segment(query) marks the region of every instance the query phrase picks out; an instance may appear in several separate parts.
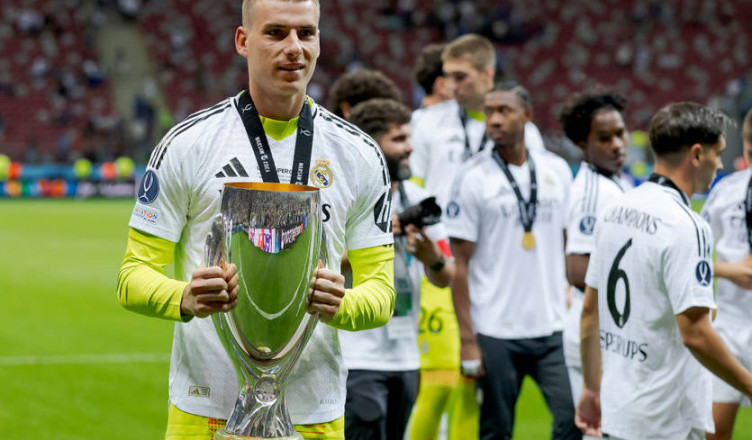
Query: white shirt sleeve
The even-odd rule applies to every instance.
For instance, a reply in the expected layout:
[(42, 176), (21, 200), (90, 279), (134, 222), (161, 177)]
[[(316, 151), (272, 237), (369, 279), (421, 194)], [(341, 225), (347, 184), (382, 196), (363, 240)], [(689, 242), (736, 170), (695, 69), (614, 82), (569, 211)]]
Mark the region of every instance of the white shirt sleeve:
[(457, 238), (473, 242), (477, 242), (480, 226), (480, 205), (477, 201), (480, 199), (479, 188), (475, 183), (476, 179), (473, 178), (471, 169), (465, 173), (459, 172), (453, 185), (452, 193), (445, 209), (445, 224), (449, 237)]
[(418, 119), (415, 124), (412, 124), (410, 140), (413, 150), (409, 157), (409, 164), (412, 176), (416, 177), (423, 180), (427, 179), (430, 162), (430, 147), (431, 143), (426, 138), (427, 133), (426, 126), (426, 122), (430, 123), (430, 117), (423, 117)]
[(674, 314), (679, 314), (692, 307), (703, 307), (714, 308), (713, 285), (713, 272), (710, 252), (703, 243), (707, 244), (712, 250), (712, 240), (708, 226), (698, 218), (697, 229), (693, 226), (683, 227), (676, 231), (672, 242), (668, 242), (662, 255), (662, 266), (663, 277), (668, 293), (668, 298), (673, 310)]
[(596, 217), (591, 213), (583, 210), (584, 200), (581, 196), (571, 200), (567, 215), (567, 235), (566, 254), (590, 254), (593, 250), (595, 246), (595, 241), (594, 232), (596, 221)]
[(149, 162), (154, 164), (148, 167), (137, 189), (136, 201), (129, 224), (133, 228), (173, 242), (178, 242), (187, 220), (190, 196), (189, 178), (191, 173), (183, 169), (183, 163), (180, 153), (184, 146), (180, 144), (186, 137), (179, 137), (166, 145), (160, 144), (152, 153), (153, 159)]
[(545, 151), (545, 145), (541, 134), (537, 126), (532, 122), (527, 122), (524, 127), (524, 138), (526, 146), (530, 151), (540, 152)]
[[(357, 193), (354, 205), (348, 212), (346, 227), (346, 245), (348, 249), (360, 249), (389, 244), (393, 243), (391, 216), (391, 187), (383, 156), (378, 148), (368, 151), (376, 153), (366, 157), (358, 173)], [(369, 142), (376, 142), (370, 139)]]
[(709, 223), (715, 242), (719, 239), (722, 233), (722, 224), (720, 216), (721, 212), (717, 209), (717, 205), (722, 196), (720, 191), (724, 185), (719, 183), (711, 190), (701, 211), (701, 216)]
[(598, 269), (600, 257), (598, 247), (599, 227), (600, 221), (594, 227), (592, 247), (591, 248), (588, 266), (585, 278), (585, 284), (595, 289), (599, 289)]

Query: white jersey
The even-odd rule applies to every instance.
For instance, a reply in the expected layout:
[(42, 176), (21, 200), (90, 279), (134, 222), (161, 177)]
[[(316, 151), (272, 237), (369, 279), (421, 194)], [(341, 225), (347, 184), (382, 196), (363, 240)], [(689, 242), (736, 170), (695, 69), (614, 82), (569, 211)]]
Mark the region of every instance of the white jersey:
[[(752, 173), (750, 169), (736, 172), (720, 180), (712, 189), (702, 209), (702, 215), (709, 222), (716, 244), (716, 257), (719, 262), (733, 262), (745, 260), (750, 257), (750, 248), (747, 236), (747, 230), (745, 204), (745, 197)], [(727, 279), (717, 278), (716, 284), (717, 291), (716, 302), (718, 309), (715, 325), (721, 325), (725, 323), (749, 325), (752, 321), (752, 292), (741, 288)]]
[[(524, 230), (519, 217), (518, 202), (510, 184), (500, 167), (490, 155), (473, 157), (461, 168), (453, 189), (452, 198), (447, 207), (445, 223), (449, 236), (473, 242), (476, 248), (469, 262), (468, 279), (473, 327), (476, 333), (503, 339), (517, 339), (547, 336), (563, 329), (566, 301), (565, 295), (564, 250), (563, 232), (565, 228), (565, 216), (572, 180), (571, 170), (565, 161), (552, 153), (530, 153), (535, 164), (538, 196), (537, 212), (532, 230), (536, 243), (533, 250), (525, 250), (522, 245)], [(521, 166), (509, 165), (510, 171), (518, 185), (524, 199), (529, 201), (530, 191), (529, 160)]]
[[(420, 366), (420, 357), (417, 340), (418, 332), (418, 321), (420, 310), (420, 293), (421, 280), (425, 272), (423, 264), (412, 255), (406, 254), (406, 262), (409, 281), (414, 288), (405, 300), (398, 299), (395, 314), (385, 326), (373, 329), (355, 332), (340, 331), (340, 340), (347, 369), (359, 369), (383, 371), (395, 371), (418, 370)], [(405, 180), (403, 183), (408, 206), (404, 205), (398, 192), (392, 195), (392, 205), (393, 213), (398, 213), (428, 197), (428, 193), (416, 184)], [(446, 232), (443, 225), (441, 223), (426, 227), (426, 234), (434, 241), (446, 239)], [(395, 270), (395, 283), (400, 296), (400, 290), (397, 267)], [(395, 252), (399, 252), (401, 247), (396, 242), (406, 237), (397, 237), (395, 241)], [(400, 258), (396, 255), (394, 264), (399, 264)]]
[[(189, 281), (193, 270), (202, 265), (204, 243), (213, 218), (219, 212), (223, 183), (262, 181), (254, 153), (237, 109), (237, 96), (191, 116), (170, 131), (153, 153), (130, 221), (131, 227), (177, 243), (175, 254), (175, 272), (178, 279)], [(337, 272), (345, 248), (360, 249), (392, 243), (388, 215), (380, 215), (389, 200), (390, 185), (383, 156), (377, 144), (370, 137), (312, 102), (314, 132), (309, 183), (322, 189), (321, 195), (324, 226), (327, 237), (328, 267)], [(174, 405), (185, 412), (208, 417), (228, 418), (238, 393), (236, 373), (218, 338), (210, 318), (194, 318), (189, 323), (176, 323), (169, 377), (169, 398)], [(337, 419), (344, 413), (346, 370), (342, 361), (336, 329), (319, 322), (292, 375), (286, 389), (286, 402), (294, 424), (322, 423)], [(267, 136), (281, 182), (290, 182), (296, 135), (277, 141)]]
[[(461, 108), (455, 100), (450, 100), (416, 111), (411, 122), (411, 143), (414, 149), (410, 157), (410, 167), (412, 175), (424, 181), (424, 187), (431, 194), (437, 196), (437, 203), (444, 209), (450, 196), (453, 181), (461, 164), (466, 158), (466, 136), (472, 154), (482, 153), (487, 155), (494, 145), (490, 139), (480, 148), (486, 129), (484, 122), (468, 117), (464, 129), (461, 120)], [(530, 151), (544, 151), (542, 136), (532, 122), (525, 124), (525, 142)]]
[[(567, 233), (566, 254), (579, 254), (588, 255), (593, 251), (595, 244), (593, 232), (598, 214), (612, 201), (626, 190), (631, 189), (633, 185), (625, 177), (608, 177), (597, 171), (594, 166), (586, 162), (582, 162), (572, 185), (570, 200), (567, 215)], [(581, 363), (580, 350), (580, 322), (584, 293), (575, 286), (571, 286), (572, 296), (572, 303), (567, 312), (565, 328), (563, 333), (565, 360), (568, 367), (580, 367)]]
[(649, 181), (619, 197), (598, 217), (595, 233), (596, 246), (590, 257), (586, 284), (598, 290), (600, 338), (602, 356), (601, 407), (603, 432), (623, 439), (685, 439), (693, 428), (713, 432), (711, 405), (710, 375), (683, 344), (676, 316), (692, 307), (713, 307), (712, 238), (709, 227), (702, 217), (691, 210), (688, 198), (677, 189)]

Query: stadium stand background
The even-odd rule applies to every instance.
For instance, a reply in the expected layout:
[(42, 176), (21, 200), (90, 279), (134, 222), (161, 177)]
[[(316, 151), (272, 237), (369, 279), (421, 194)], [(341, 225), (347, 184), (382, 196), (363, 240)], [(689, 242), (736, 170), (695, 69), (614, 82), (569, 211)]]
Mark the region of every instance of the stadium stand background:
[[(556, 118), (565, 96), (595, 82), (612, 86), (629, 97), (629, 127), (636, 132), (645, 128), (653, 112), (669, 101), (690, 100), (713, 104), (737, 119), (752, 106), (750, 47), (752, 34), (752, 1), (679, 0), (659, 1), (621, 0), (478, 1), (420, 0), (322, 0), (321, 57), (308, 93), (323, 103), (329, 87), (340, 74), (362, 67), (378, 68), (397, 83), (412, 103), (419, 102), (420, 92), (411, 80), (415, 55), (427, 43), (447, 40), (471, 31), (490, 37), (498, 46), (499, 74), (522, 82), (532, 91), (536, 121), (552, 148), (569, 155)], [(99, 163), (126, 154), (141, 163), (164, 131), (190, 114), (244, 88), (245, 61), (234, 53), (233, 33), (239, 22), (239, 0), (65, 0), (53, 2), (38, 0), (4, 0), (0, 13), (0, 152), (25, 163), (68, 162), (82, 156)], [(738, 135), (731, 134), (725, 158), (728, 166), (741, 152)]]

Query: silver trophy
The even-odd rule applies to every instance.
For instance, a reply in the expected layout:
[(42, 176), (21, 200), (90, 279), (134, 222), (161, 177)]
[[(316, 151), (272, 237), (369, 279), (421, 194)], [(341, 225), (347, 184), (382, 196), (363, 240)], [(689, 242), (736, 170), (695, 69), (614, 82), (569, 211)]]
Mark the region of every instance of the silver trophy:
[(229, 183), (224, 186), (220, 212), (215, 219), (206, 241), (206, 266), (222, 266), (228, 263), (236, 264), (239, 278), (238, 306), (230, 312), (211, 315), (216, 330), (237, 372), (240, 392), (225, 428), (216, 433), (214, 440), (237, 439), (303, 439), (294, 429), (284, 402), (284, 388), (292, 370), (318, 322), (318, 315), (309, 315), (306, 310), (311, 282), (319, 261), (326, 262), (319, 189), (308, 186), (272, 183)]

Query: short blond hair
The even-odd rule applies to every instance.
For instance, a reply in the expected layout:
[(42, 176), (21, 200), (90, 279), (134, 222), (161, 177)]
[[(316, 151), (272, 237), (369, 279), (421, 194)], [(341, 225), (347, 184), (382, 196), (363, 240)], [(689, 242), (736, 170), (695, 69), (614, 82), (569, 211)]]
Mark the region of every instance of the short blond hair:
[(474, 34), (467, 34), (458, 38), (447, 44), (442, 53), (441, 57), (442, 61), (463, 59), (470, 61), (474, 68), (481, 71), (487, 67), (495, 68), (496, 62), (496, 55), (494, 46), (487, 38)]
[[(243, 26), (249, 26), (252, 18), (250, 13), (251, 7), (260, 0), (243, 0), (241, 8), (242, 16), (242, 22)], [(320, 4), (319, 0), (275, 0), (278, 1), (286, 1), (290, 3), (299, 3), (311, 1), (316, 6), (317, 12), (320, 17)]]

